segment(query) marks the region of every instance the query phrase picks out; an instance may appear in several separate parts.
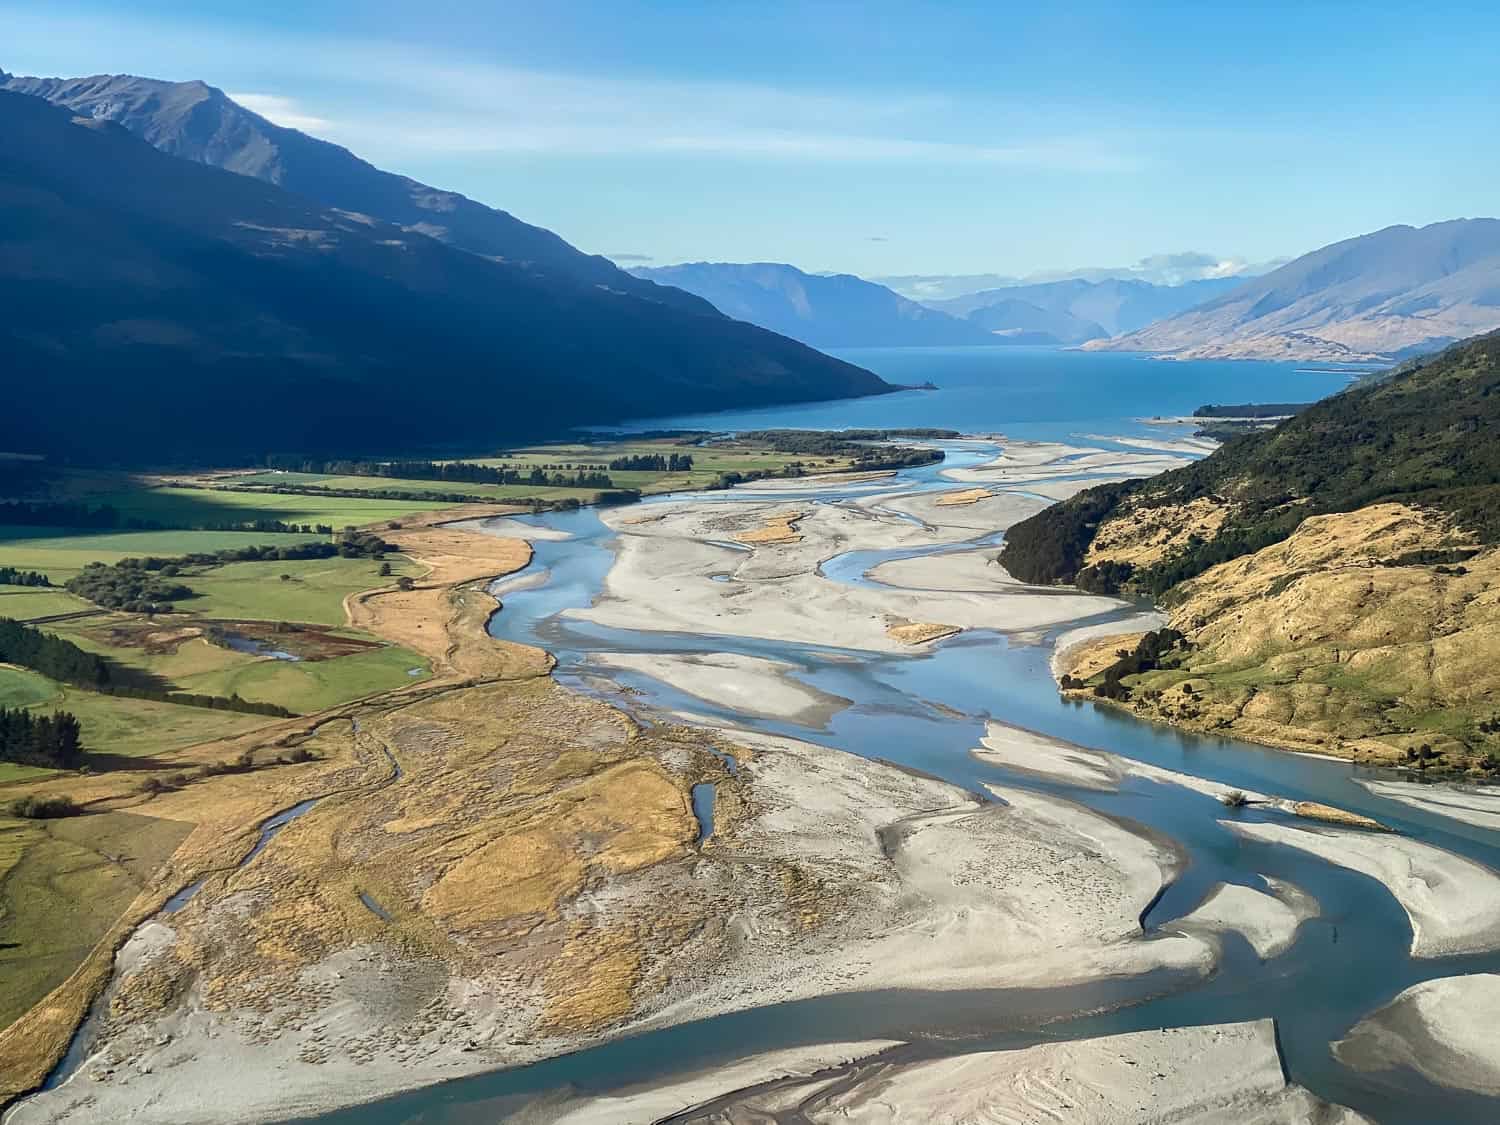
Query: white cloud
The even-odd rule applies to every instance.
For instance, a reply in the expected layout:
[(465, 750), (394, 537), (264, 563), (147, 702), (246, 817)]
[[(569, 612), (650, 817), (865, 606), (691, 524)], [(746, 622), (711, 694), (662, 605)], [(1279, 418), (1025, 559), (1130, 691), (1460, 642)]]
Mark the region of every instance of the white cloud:
[(329, 120), (305, 111), (294, 98), (271, 94), (240, 92), (229, 92), (228, 96), (241, 105), (275, 124), (313, 134), (319, 134), (329, 131), (333, 126)]
[(414, 154), (618, 155), (693, 156), (809, 163), (969, 165), (1081, 172), (1129, 171), (1141, 165), (1140, 147), (1114, 122), (1102, 124), (1096, 114), (1070, 113), (1065, 107), (964, 102), (929, 92), (793, 88), (767, 83), (578, 74), (498, 65), (391, 42), (277, 33), (184, 20), (88, 16), (14, 7), (0, 2), (0, 14), (17, 70), (50, 73), (129, 70), (166, 78), (198, 78), (252, 92), (231, 96), (277, 123), (323, 135), (384, 159)]

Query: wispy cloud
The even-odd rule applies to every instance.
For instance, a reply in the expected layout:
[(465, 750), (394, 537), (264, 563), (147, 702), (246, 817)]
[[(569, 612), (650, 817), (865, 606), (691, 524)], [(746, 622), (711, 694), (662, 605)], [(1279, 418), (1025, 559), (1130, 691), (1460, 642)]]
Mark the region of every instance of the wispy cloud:
[(229, 92), (228, 96), (241, 105), (278, 125), (315, 134), (324, 133), (336, 128), (330, 120), (306, 111), (295, 98), (271, 94), (240, 92)]
[(1139, 168), (1143, 158), (1128, 138), (1087, 115), (1072, 117), (1058, 107), (958, 104), (949, 96), (926, 91), (825, 89), (691, 78), (581, 74), (498, 65), (402, 44), (266, 31), (190, 22), (58, 14), (0, 5), (17, 67), (31, 59), (57, 73), (60, 58), (73, 58), (73, 70), (148, 66), (160, 77), (196, 77), (252, 92), (233, 96), (272, 120), (387, 157), (403, 154), (695, 157), (807, 163), (969, 165), (1085, 172), (1113, 172)]
[(654, 261), (654, 256), (636, 253), (605, 254), (604, 256), (617, 263), (644, 263)]

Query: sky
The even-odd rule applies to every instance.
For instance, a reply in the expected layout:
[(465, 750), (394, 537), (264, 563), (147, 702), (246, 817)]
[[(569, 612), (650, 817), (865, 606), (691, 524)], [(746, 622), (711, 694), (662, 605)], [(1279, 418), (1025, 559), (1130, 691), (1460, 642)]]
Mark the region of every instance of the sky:
[(661, 2), (396, 3), (389, 0), (131, 0), (130, 4), (0, 2), (0, 68), (12, 73), (73, 76), (105, 72), (208, 81), (274, 120), (343, 144), (374, 163), (494, 205), (628, 265), (694, 260), (775, 261), (866, 276), (988, 273), (1015, 276), (1135, 263), (1152, 256), (1193, 252), (1220, 269), (1294, 255), (1385, 226), (1500, 213), (1500, 3), (896, 3)]

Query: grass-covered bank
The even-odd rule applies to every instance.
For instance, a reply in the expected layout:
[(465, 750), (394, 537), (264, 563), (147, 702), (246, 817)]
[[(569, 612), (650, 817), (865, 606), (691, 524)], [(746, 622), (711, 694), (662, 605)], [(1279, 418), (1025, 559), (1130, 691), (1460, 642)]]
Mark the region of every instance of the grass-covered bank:
[(1027, 581), (1070, 582), (1097, 592), (1142, 592), (1160, 600), (1184, 641), (1163, 666), (1119, 668), (1113, 678), (1091, 657), (1081, 686), (1145, 716), (1278, 745), (1439, 772), (1495, 773), (1500, 766), (1500, 601), (1500, 441), (1500, 335), (1476, 339), (1315, 404), (1268, 432), (1237, 438), (1200, 462), (1154, 478), (1090, 489), (1011, 528), (999, 559), (1012, 574)]

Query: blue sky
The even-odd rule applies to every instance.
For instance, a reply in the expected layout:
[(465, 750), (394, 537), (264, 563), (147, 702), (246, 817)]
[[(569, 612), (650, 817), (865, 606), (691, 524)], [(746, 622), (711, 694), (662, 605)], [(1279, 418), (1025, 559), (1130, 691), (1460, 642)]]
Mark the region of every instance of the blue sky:
[(373, 162), (504, 208), (595, 252), (656, 260), (773, 260), (869, 274), (1027, 272), (1132, 263), (1150, 254), (1191, 249), (1253, 261), (1294, 254), (1387, 225), (1500, 213), (1500, 4), (1006, 4), (556, 3), (226, 2), (0, 3), (0, 68), (20, 74), (136, 73), (219, 85), (273, 118), (347, 145)]

